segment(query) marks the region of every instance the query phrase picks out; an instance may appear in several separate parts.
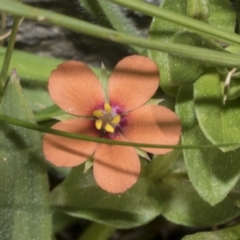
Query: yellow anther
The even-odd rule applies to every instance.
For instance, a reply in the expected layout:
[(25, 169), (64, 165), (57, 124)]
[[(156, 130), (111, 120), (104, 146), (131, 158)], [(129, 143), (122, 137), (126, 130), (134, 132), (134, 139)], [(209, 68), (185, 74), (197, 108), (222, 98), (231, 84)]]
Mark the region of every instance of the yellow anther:
[(109, 132), (110, 133), (114, 133), (115, 129), (120, 122), (121, 120), (121, 116), (114, 111), (113, 112), (112, 108), (109, 103), (104, 103), (104, 108), (102, 109), (98, 109), (94, 111), (93, 112), (92, 114), (95, 118), (95, 125), (96, 129), (103, 131)]
[(105, 113), (109, 113), (108, 114), (112, 112), (112, 110), (111, 106), (107, 103), (104, 104), (104, 110), (107, 112)]
[(97, 119), (96, 121), (95, 119), (95, 125), (98, 130), (100, 130), (102, 128), (103, 122), (101, 119)]
[(93, 116), (98, 117), (103, 117), (104, 115), (102, 110), (96, 110), (93, 112)]
[(104, 128), (107, 132), (113, 133), (114, 132), (114, 128), (109, 124), (106, 124)]
[(117, 115), (112, 119), (111, 123), (116, 124), (118, 124), (120, 122), (121, 118), (121, 116), (119, 115)]

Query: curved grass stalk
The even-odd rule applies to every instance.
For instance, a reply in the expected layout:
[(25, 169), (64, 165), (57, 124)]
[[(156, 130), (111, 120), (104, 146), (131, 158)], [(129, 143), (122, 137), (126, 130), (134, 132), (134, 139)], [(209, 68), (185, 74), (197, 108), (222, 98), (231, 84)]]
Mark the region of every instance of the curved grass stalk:
[(240, 143), (233, 143), (221, 144), (211, 145), (213, 144), (205, 145), (168, 145), (152, 144), (148, 144), (132, 142), (127, 142), (112, 140), (102, 138), (92, 137), (84, 135), (76, 134), (63, 131), (57, 130), (32, 123), (8, 116), (1, 114), (0, 115), (0, 122), (3, 122), (14, 125), (33, 130), (41, 132), (47, 133), (64, 137), (81, 140), (86, 141), (101, 143), (109, 144), (113, 145), (128, 146), (143, 148), (158, 148), (179, 149), (189, 149), (210, 148), (232, 146), (237, 145), (238, 147)]
[(13, 51), (15, 43), (15, 40), (19, 25), (21, 24), (22, 19), (18, 17), (16, 17), (13, 22), (13, 25), (12, 30), (10, 34), (10, 38), (9, 41), (5, 55), (1, 70), (0, 77), (0, 99), (1, 99), (3, 94), (4, 88), (4, 86), (7, 80), (8, 72)]
[[(134, 36), (122, 33), (102, 27), (69, 17), (65, 16), (61, 14), (55, 13), (37, 8), (31, 7), (24, 4), (19, 3), (6, 0), (1, 0), (0, 10), (2, 10), (6, 12), (14, 15), (19, 16), (38, 21), (41, 21), (50, 24), (66, 28), (76, 32), (123, 44), (133, 45), (146, 48), (160, 51), (169, 53), (178, 56), (193, 59), (204, 62), (210, 63), (215, 65), (219, 65), (234, 68), (232, 67), (240, 68), (240, 60), (239, 55), (222, 52), (180, 44), (168, 43), (161, 41), (152, 40)], [(231, 34), (229, 38), (234, 42)], [(213, 34), (216, 38), (220, 35)], [(175, 15), (175, 13), (171, 13), (171, 17)], [(239, 43), (240, 45), (240, 37), (238, 37)], [(199, 22), (198, 22), (198, 24), (204, 24)], [(208, 26), (206, 23), (204, 26)], [(210, 29), (216, 29), (212, 27)], [(225, 34), (229, 34), (226, 31)], [(219, 33), (219, 30), (216, 32)], [(223, 30), (220, 31), (224, 32)]]
[(110, 1), (129, 8), (138, 11), (147, 15), (150, 16), (162, 19), (182, 26), (190, 30), (192, 30), (203, 35), (223, 41), (227, 42), (231, 44), (235, 44), (240, 45), (240, 36), (236, 34), (222, 30), (200, 21), (169, 11), (168, 10), (159, 8), (146, 3), (126, 0), (110, 0)]

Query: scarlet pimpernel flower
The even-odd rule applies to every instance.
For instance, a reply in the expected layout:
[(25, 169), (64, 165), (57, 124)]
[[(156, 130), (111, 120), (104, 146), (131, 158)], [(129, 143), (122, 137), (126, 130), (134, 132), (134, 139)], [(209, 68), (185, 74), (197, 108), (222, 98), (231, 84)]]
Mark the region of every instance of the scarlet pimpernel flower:
[[(56, 123), (53, 128), (59, 130), (96, 137), (101, 137), (121, 141), (129, 141), (141, 143), (164, 144), (174, 145), (178, 143), (181, 132), (180, 121), (175, 113), (163, 106), (155, 105), (145, 104), (153, 95), (157, 89), (159, 84), (159, 72), (155, 63), (147, 57), (133, 55), (125, 58), (117, 64), (109, 79), (108, 86), (108, 97), (104, 96), (103, 88), (95, 75), (89, 67), (83, 63), (74, 61), (68, 61), (61, 64), (51, 74), (48, 87), (50, 95), (54, 102), (65, 111), (76, 116), (76, 118), (66, 120)], [(98, 185), (103, 189), (112, 193), (122, 193), (136, 183), (141, 169), (140, 160), (135, 148), (127, 146), (111, 145), (67, 138), (50, 134), (45, 134), (43, 142), (43, 149), (46, 159), (55, 165), (62, 167), (71, 167), (82, 164), (91, 156), (93, 156), (93, 171), (94, 177)], [(167, 154), (172, 149), (152, 148), (142, 148), (142, 150), (155, 154)]]

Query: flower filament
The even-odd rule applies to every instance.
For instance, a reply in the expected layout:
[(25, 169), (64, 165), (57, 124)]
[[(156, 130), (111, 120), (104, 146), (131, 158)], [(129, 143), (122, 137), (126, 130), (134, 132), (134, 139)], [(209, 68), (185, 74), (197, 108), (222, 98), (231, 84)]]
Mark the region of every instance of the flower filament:
[(106, 132), (113, 133), (120, 122), (121, 120), (121, 116), (114, 111), (110, 105), (111, 104), (105, 103), (104, 104), (104, 109), (100, 109), (96, 110), (93, 112), (93, 116), (97, 119), (95, 119), (95, 126), (98, 130), (102, 130)]

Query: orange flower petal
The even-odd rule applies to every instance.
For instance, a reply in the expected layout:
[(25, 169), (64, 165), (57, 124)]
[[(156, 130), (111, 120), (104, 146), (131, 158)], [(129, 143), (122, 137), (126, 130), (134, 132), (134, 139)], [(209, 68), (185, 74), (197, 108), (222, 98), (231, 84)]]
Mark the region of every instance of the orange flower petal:
[[(133, 147), (119, 146), (115, 145), (99, 144), (94, 155), (93, 173), (96, 181), (99, 186), (106, 191), (112, 193), (123, 193), (134, 184), (135, 184), (139, 176), (141, 167), (139, 158), (136, 151)], [(124, 136), (119, 136), (117, 140), (127, 141)]]
[(122, 107), (124, 111), (128, 111), (136, 108), (144, 104), (150, 99), (157, 89), (159, 84), (159, 73), (158, 68), (154, 62), (148, 58), (141, 56), (133, 55), (125, 58), (117, 64), (113, 72), (110, 77), (109, 82), (108, 90), (110, 103), (113, 105), (115, 104)]
[[(181, 128), (180, 121), (176, 114), (170, 110), (162, 106), (154, 105), (145, 105), (141, 107), (128, 113), (126, 117), (127, 121), (126, 126), (122, 130), (123, 134), (131, 141), (141, 143), (159, 144), (170, 145), (174, 145), (178, 143), (181, 133)], [(165, 154), (171, 151), (173, 149), (151, 148), (141, 148), (144, 150), (151, 153), (156, 154)]]
[(51, 74), (48, 87), (50, 95), (54, 102), (64, 110), (69, 113), (80, 116), (90, 116), (95, 109), (100, 105), (104, 104), (104, 96), (102, 88), (98, 80), (95, 75), (89, 67), (83, 63), (75, 61), (69, 61), (61, 64)]
[[(84, 162), (91, 156), (97, 147), (97, 143), (73, 139), (50, 134), (45, 134), (43, 141), (43, 151), (46, 158), (49, 161), (53, 164), (60, 167), (71, 167), (82, 164)], [(91, 136), (99, 136), (98, 132), (94, 128), (94, 124), (92, 121), (85, 119), (78, 118), (76, 119), (72, 119), (61, 122), (59, 122), (53, 126), (53, 130), (54, 129), (65, 131), (72, 133), (76, 133)]]

